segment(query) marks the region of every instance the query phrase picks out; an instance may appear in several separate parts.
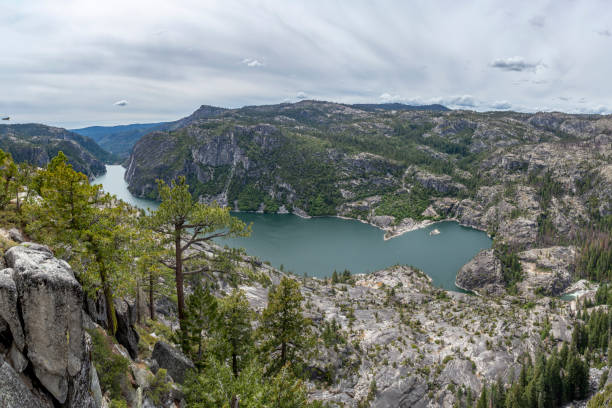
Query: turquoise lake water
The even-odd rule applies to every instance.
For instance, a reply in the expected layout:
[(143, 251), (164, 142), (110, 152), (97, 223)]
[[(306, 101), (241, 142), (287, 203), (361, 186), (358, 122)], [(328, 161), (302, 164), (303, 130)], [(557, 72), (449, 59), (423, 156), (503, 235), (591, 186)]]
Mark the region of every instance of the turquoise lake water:
[[(397, 264), (415, 265), (429, 275), (436, 286), (452, 290), (459, 290), (454, 283), (457, 271), (482, 249), (491, 248), (492, 241), (484, 232), (464, 227), (453, 221), (441, 222), (419, 230), (409, 232), (387, 241), (383, 239), (384, 231), (355, 220), (348, 220), (332, 217), (321, 217), (305, 219), (289, 214), (285, 215), (244, 213), (233, 213), (241, 219), (253, 223), (253, 234), (248, 238), (220, 240), (218, 244), (244, 248), (249, 255), (254, 255), (276, 267), (283, 265), (286, 271), (320, 277), (330, 276), (335, 269), (339, 272), (347, 269), (354, 273), (368, 273)], [(108, 165), (106, 174), (94, 180), (94, 184), (101, 184), (106, 192), (111, 193), (137, 207), (153, 210), (158, 206), (156, 202), (135, 197), (127, 190), (127, 184), (124, 180), (125, 169), (117, 165)], [(440, 235), (429, 235), (430, 231), (436, 228), (440, 231)]]

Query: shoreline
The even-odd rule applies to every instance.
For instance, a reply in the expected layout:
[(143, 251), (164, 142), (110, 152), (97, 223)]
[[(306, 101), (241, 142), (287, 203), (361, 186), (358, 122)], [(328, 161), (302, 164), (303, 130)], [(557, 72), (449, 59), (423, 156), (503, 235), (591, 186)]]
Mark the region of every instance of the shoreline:
[(412, 220), (411, 224), (402, 225), (401, 222), (399, 225), (388, 227), (377, 225), (367, 220), (339, 215), (333, 215), (311, 216), (305, 213), (285, 212), (279, 212), (267, 213), (259, 211), (230, 210), (234, 213), (247, 213), (273, 215), (293, 215), (303, 219), (326, 218), (335, 218), (352, 221), (357, 221), (364, 224), (369, 225), (384, 232), (383, 239), (386, 241), (400, 236), (406, 233), (426, 228), (439, 223), (448, 222), (455, 222), (464, 227), (469, 228), (486, 233), (489, 238), (492, 236), (484, 229), (463, 223), (455, 217), (451, 218), (445, 218), (437, 220), (433, 220), (427, 219), (419, 221)]

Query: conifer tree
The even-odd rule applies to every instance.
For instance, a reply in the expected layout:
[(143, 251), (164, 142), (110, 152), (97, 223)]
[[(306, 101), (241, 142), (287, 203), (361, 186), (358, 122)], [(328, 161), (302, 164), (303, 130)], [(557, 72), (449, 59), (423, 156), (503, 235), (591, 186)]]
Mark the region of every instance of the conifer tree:
[(284, 276), (278, 285), (270, 289), (268, 296), (268, 304), (262, 315), (262, 325), (261, 330), (266, 337), (265, 347), (278, 355), (277, 363), (273, 366), (276, 371), (296, 357), (296, 353), (306, 347), (309, 328), (309, 321), (303, 317), (301, 304), (303, 297), (300, 292), (299, 283), (295, 280)]
[(197, 285), (194, 291), (187, 299), (183, 328), (178, 331), (177, 336), (184, 352), (193, 360), (196, 365), (201, 365), (204, 360), (205, 337), (210, 337), (219, 329), (220, 319), (217, 300), (208, 287), (209, 286)]
[[(158, 190), (161, 201), (159, 208), (149, 217), (149, 227), (163, 236), (161, 247), (172, 246), (173, 251), (159, 260), (162, 264), (174, 271), (175, 275), (179, 322), (181, 326), (184, 319), (185, 304), (183, 283), (185, 274), (196, 274), (210, 272), (212, 267), (206, 262), (205, 252), (197, 245), (216, 238), (227, 237), (248, 236), (250, 232), (250, 226), (246, 226), (244, 222), (230, 215), (229, 208), (222, 208), (215, 204), (210, 206), (194, 200), (190, 193), (184, 177), (180, 177), (177, 181), (169, 185), (158, 179)], [(193, 266), (188, 272), (184, 272), (184, 266), (189, 263)]]
[(216, 343), (215, 347), (222, 360), (230, 359), (233, 375), (237, 377), (241, 369), (246, 363), (251, 345), (252, 330), (251, 325), (251, 314), (246, 296), (242, 290), (234, 289), (232, 293), (219, 301), (218, 311), (220, 326), (216, 332)]

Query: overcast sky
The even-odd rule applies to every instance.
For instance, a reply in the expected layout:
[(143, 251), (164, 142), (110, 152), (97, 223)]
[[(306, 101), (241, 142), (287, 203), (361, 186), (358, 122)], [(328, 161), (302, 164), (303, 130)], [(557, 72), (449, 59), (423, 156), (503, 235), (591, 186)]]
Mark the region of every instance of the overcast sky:
[(344, 102), (368, 102), (441, 103), (450, 107), (480, 110), (507, 109), (526, 111), (545, 110), (608, 113), (612, 110), (612, 6), (608, 1), (434, 1), (355, 1), (309, 1), (97, 0), (4, 0), (0, 1), (0, 115), (10, 115), (15, 122), (39, 122), (67, 127), (175, 120), (206, 104), (228, 107), (314, 99)]

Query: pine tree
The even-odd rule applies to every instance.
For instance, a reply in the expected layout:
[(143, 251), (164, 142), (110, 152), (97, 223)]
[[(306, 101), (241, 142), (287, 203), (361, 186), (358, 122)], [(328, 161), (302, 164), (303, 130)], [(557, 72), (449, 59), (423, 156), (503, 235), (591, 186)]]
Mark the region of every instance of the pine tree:
[(279, 352), (278, 361), (274, 369), (279, 369), (285, 365), (287, 361), (291, 361), (296, 357), (296, 352), (303, 349), (306, 345), (309, 329), (309, 321), (303, 317), (301, 303), (303, 299), (299, 289), (299, 283), (295, 280), (284, 276), (278, 285), (270, 289), (268, 297), (268, 304), (262, 315), (262, 323), (261, 330), (266, 338), (266, 347), (274, 352)]
[(487, 389), (486, 384), (483, 388), (476, 406), (476, 408), (488, 408), (488, 404)]
[(0, 209), (4, 209), (9, 202), (12, 196), (12, 190), (17, 188), (15, 182), (18, 175), (17, 167), (10, 153), (0, 150)]
[[(149, 217), (149, 227), (163, 236), (162, 246), (171, 245), (173, 249), (172, 253), (159, 260), (162, 264), (174, 271), (177, 296), (179, 324), (183, 325), (185, 304), (183, 283), (185, 274), (197, 274), (210, 272), (211, 268), (206, 260), (205, 253), (197, 244), (207, 242), (215, 238), (226, 237), (248, 236), (250, 232), (250, 226), (246, 226), (242, 221), (230, 215), (229, 208), (222, 208), (215, 204), (211, 206), (195, 201), (190, 193), (184, 177), (180, 177), (177, 182), (173, 182), (170, 186), (158, 179), (158, 190), (161, 201), (159, 208)], [(183, 271), (186, 263), (191, 263), (193, 267), (187, 272)]]
[(233, 375), (237, 377), (241, 369), (245, 364), (248, 352), (251, 347), (252, 328), (251, 327), (251, 313), (249, 309), (249, 304), (243, 291), (234, 288), (232, 294), (220, 300), (218, 310), (220, 326), (216, 333), (216, 345), (217, 353), (223, 360), (230, 359)]
[(215, 331), (219, 329), (219, 323), (218, 303), (208, 286), (196, 285), (194, 292), (187, 298), (184, 323), (182, 328), (176, 333), (184, 353), (191, 357), (196, 365), (202, 365), (204, 358), (204, 336), (211, 337)]

